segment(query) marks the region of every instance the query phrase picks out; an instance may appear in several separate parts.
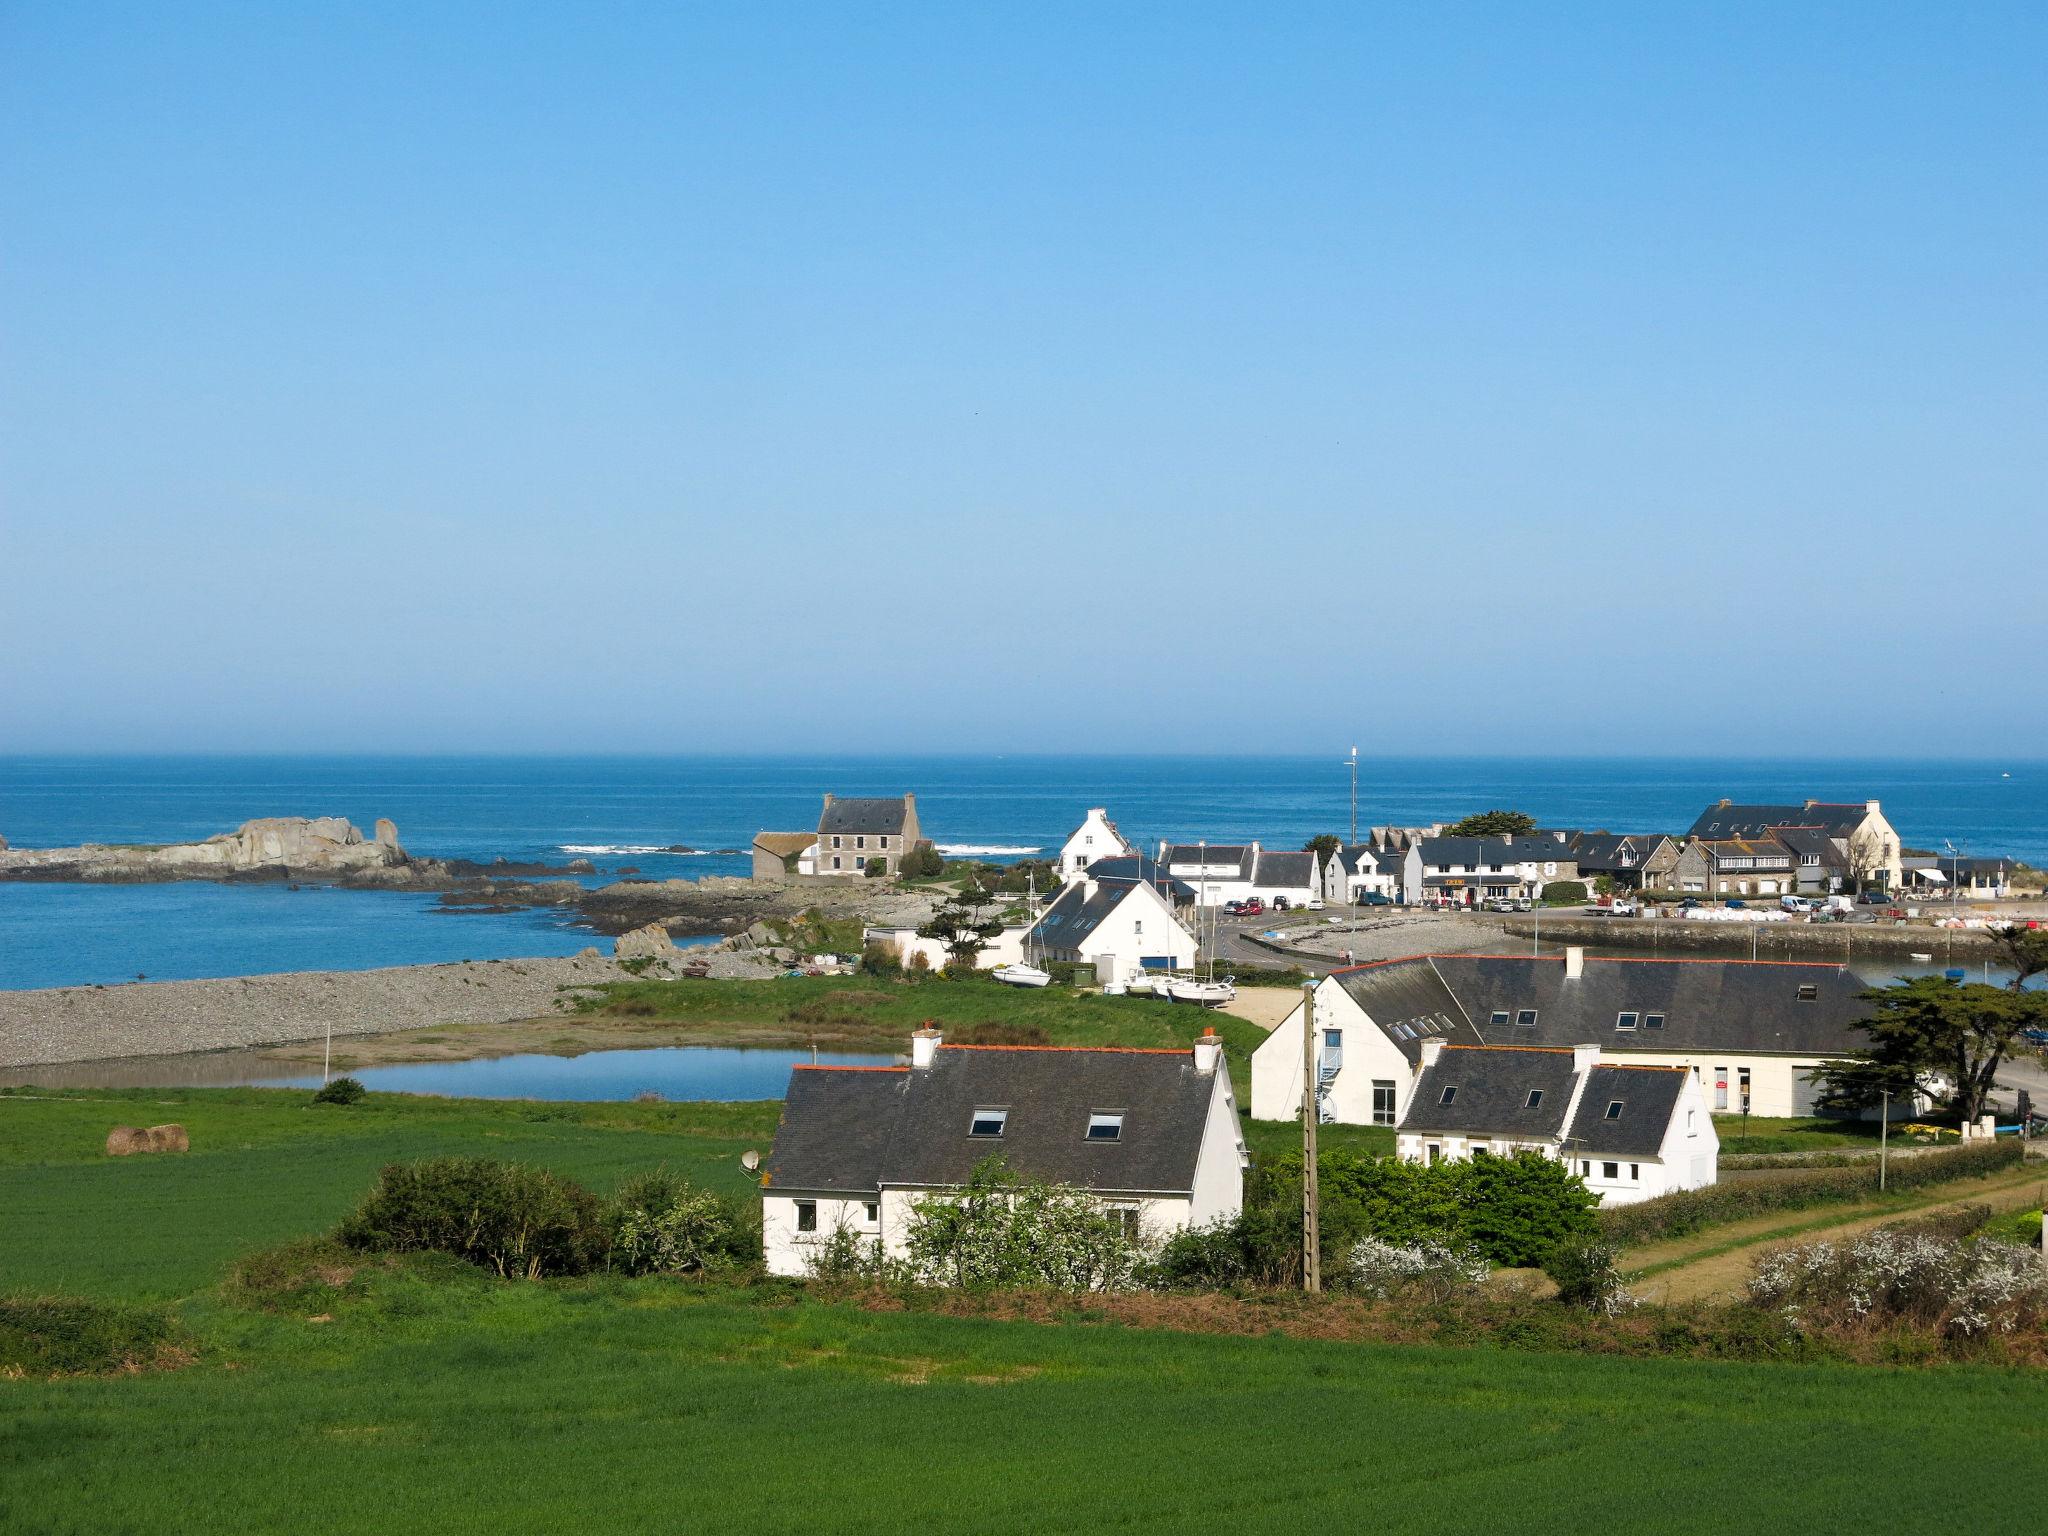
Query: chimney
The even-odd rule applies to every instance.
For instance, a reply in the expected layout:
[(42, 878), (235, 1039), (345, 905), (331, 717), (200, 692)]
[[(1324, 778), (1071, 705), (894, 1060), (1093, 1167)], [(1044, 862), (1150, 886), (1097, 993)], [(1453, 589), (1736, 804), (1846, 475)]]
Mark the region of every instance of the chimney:
[(915, 793), (907, 793), (902, 797), (904, 802), (906, 809), (914, 809), (915, 805)]
[(1221, 1063), (1223, 1046), (1213, 1027), (1205, 1027), (1202, 1036), (1195, 1041), (1193, 1048), (1194, 1069), (1203, 1076), (1213, 1075)]
[(1575, 1075), (1582, 1075), (1600, 1062), (1601, 1048), (1597, 1043), (1575, 1045), (1573, 1049), (1574, 1061), (1573, 1068)]
[(929, 1069), (935, 1064), (936, 1054), (942, 1040), (942, 1033), (933, 1021), (927, 1021), (924, 1026), (912, 1033), (912, 1069)]
[(1564, 976), (1566, 980), (1579, 980), (1584, 977), (1585, 951), (1583, 946), (1574, 945), (1566, 947)]
[(835, 796), (830, 792), (826, 792), (823, 797), (824, 806), (829, 809), (834, 804)]
[(1419, 1070), (1426, 1070), (1435, 1063), (1443, 1051), (1445, 1043), (1440, 1037), (1426, 1037), (1420, 1043), (1420, 1053)]
[(1874, 816), (1879, 814), (1880, 808), (1880, 801), (1877, 799), (1870, 799), (1865, 802), (1867, 814)]

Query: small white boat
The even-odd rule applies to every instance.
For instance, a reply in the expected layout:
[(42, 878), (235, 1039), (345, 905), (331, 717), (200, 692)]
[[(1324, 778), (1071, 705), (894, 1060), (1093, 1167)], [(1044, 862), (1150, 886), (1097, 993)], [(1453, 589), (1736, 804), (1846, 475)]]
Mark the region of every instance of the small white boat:
[(1043, 988), (1051, 982), (1051, 975), (1045, 970), (1019, 962), (997, 968), (991, 973), (995, 980), (1013, 986)]
[(1164, 982), (1150, 973), (1141, 973), (1130, 978), (1121, 986), (1127, 995), (1138, 996), (1164, 995)]
[(1195, 978), (1175, 978), (1167, 984), (1168, 994), (1174, 1002), (1195, 1004), (1206, 1007), (1219, 1007), (1235, 999), (1234, 977), (1206, 980)]

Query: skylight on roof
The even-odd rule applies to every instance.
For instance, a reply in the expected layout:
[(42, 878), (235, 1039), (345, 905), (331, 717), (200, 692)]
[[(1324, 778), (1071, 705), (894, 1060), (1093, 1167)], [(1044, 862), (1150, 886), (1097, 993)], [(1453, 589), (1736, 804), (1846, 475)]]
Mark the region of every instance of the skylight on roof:
[(1506, 1026), (1510, 1019), (1510, 1011), (1505, 1009), (1492, 1011), (1489, 1021), (1491, 1026)]
[(1624, 1101), (1611, 1101), (1607, 1107), (1604, 1118), (1611, 1121), (1620, 1119), (1623, 1113)]
[(1636, 1029), (1639, 1021), (1639, 1015), (1633, 1011), (1622, 1011), (1617, 1015), (1616, 1029), (1620, 1031), (1632, 1031)]
[(1088, 1141), (1120, 1141), (1125, 1112), (1121, 1110), (1094, 1112), (1090, 1115), (1085, 1134)]
[(1007, 1118), (1007, 1108), (978, 1108), (972, 1113), (969, 1136), (979, 1138), (1000, 1138), (1005, 1133)]
[(1797, 994), (1799, 1000), (1817, 1000), (1818, 994), (1818, 986), (1814, 983), (1802, 983), (1798, 985)]
[(1540, 1107), (1544, 1096), (1544, 1091), (1540, 1089), (1531, 1089), (1528, 1093), (1524, 1108), (1534, 1109)]
[(1643, 1024), (1644, 1029), (1661, 1029), (1665, 1027), (1666, 1017), (1665, 1013), (1649, 1013), (1644, 1015)]
[(1517, 1012), (1515, 1022), (1517, 1027), (1532, 1027), (1536, 1025), (1538, 1017), (1538, 1009), (1522, 1009)]
[(1439, 1101), (1441, 1105), (1453, 1105), (1457, 1091), (1457, 1084), (1444, 1087)]

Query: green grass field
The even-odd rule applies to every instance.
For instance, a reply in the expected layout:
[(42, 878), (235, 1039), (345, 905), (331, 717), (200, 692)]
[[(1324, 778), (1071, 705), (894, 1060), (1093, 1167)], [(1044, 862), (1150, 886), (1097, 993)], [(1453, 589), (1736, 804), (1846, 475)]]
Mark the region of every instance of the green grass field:
[[(53, 1381), (0, 1379), (0, 1530), (48, 1532), (676, 1529), (734, 1531), (1298, 1530), (1305, 1524), (1402, 1532), (1551, 1531), (1591, 1521), (1700, 1532), (1840, 1521), (1867, 1507), (1873, 1468), (1882, 1468), (1887, 1523), (2032, 1529), (2024, 1499), (2048, 1455), (2048, 1377), (2008, 1371), (1745, 1365), (1184, 1334), (1080, 1322), (1057, 1325), (865, 1310), (807, 1299), (796, 1286), (723, 1287), (662, 1280), (505, 1283), (444, 1260), (374, 1272), (310, 1316), (237, 1302), (219, 1283), (237, 1255), (331, 1227), (388, 1159), (474, 1151), (540, 1162), (600, 1187), (660, 1162), (729, 1191), (747, 1188), (738, 1151), (768, 1144), (776, 1105), (517, 1105), (376, 1097), (354, 1108), (308, 1108), (305, 1095), (229, 1089), (50, 1095), (0, 1095), (0, 1291), (167, 1301), (199, 1343), (199, 1360), (181, 1371)], [(98, 1149), (109, 1124), (168, 1121), (191, 1129), (191, 1155), (109, 1160)], [(1293, 1127), (1253, 1127), (1253, 1143), (1291, 1148)]]

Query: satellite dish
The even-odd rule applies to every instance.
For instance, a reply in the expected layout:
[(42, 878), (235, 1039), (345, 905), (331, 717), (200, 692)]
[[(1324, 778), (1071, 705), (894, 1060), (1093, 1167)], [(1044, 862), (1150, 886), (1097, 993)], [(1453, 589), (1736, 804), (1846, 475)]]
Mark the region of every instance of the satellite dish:
[(760, 1156), (757, 1151), (750, 1149), (742, 1153), (740, 1160), (743, 1168), (747, 1171), (752, 1172), (758, 1169), (760, 1162)]

